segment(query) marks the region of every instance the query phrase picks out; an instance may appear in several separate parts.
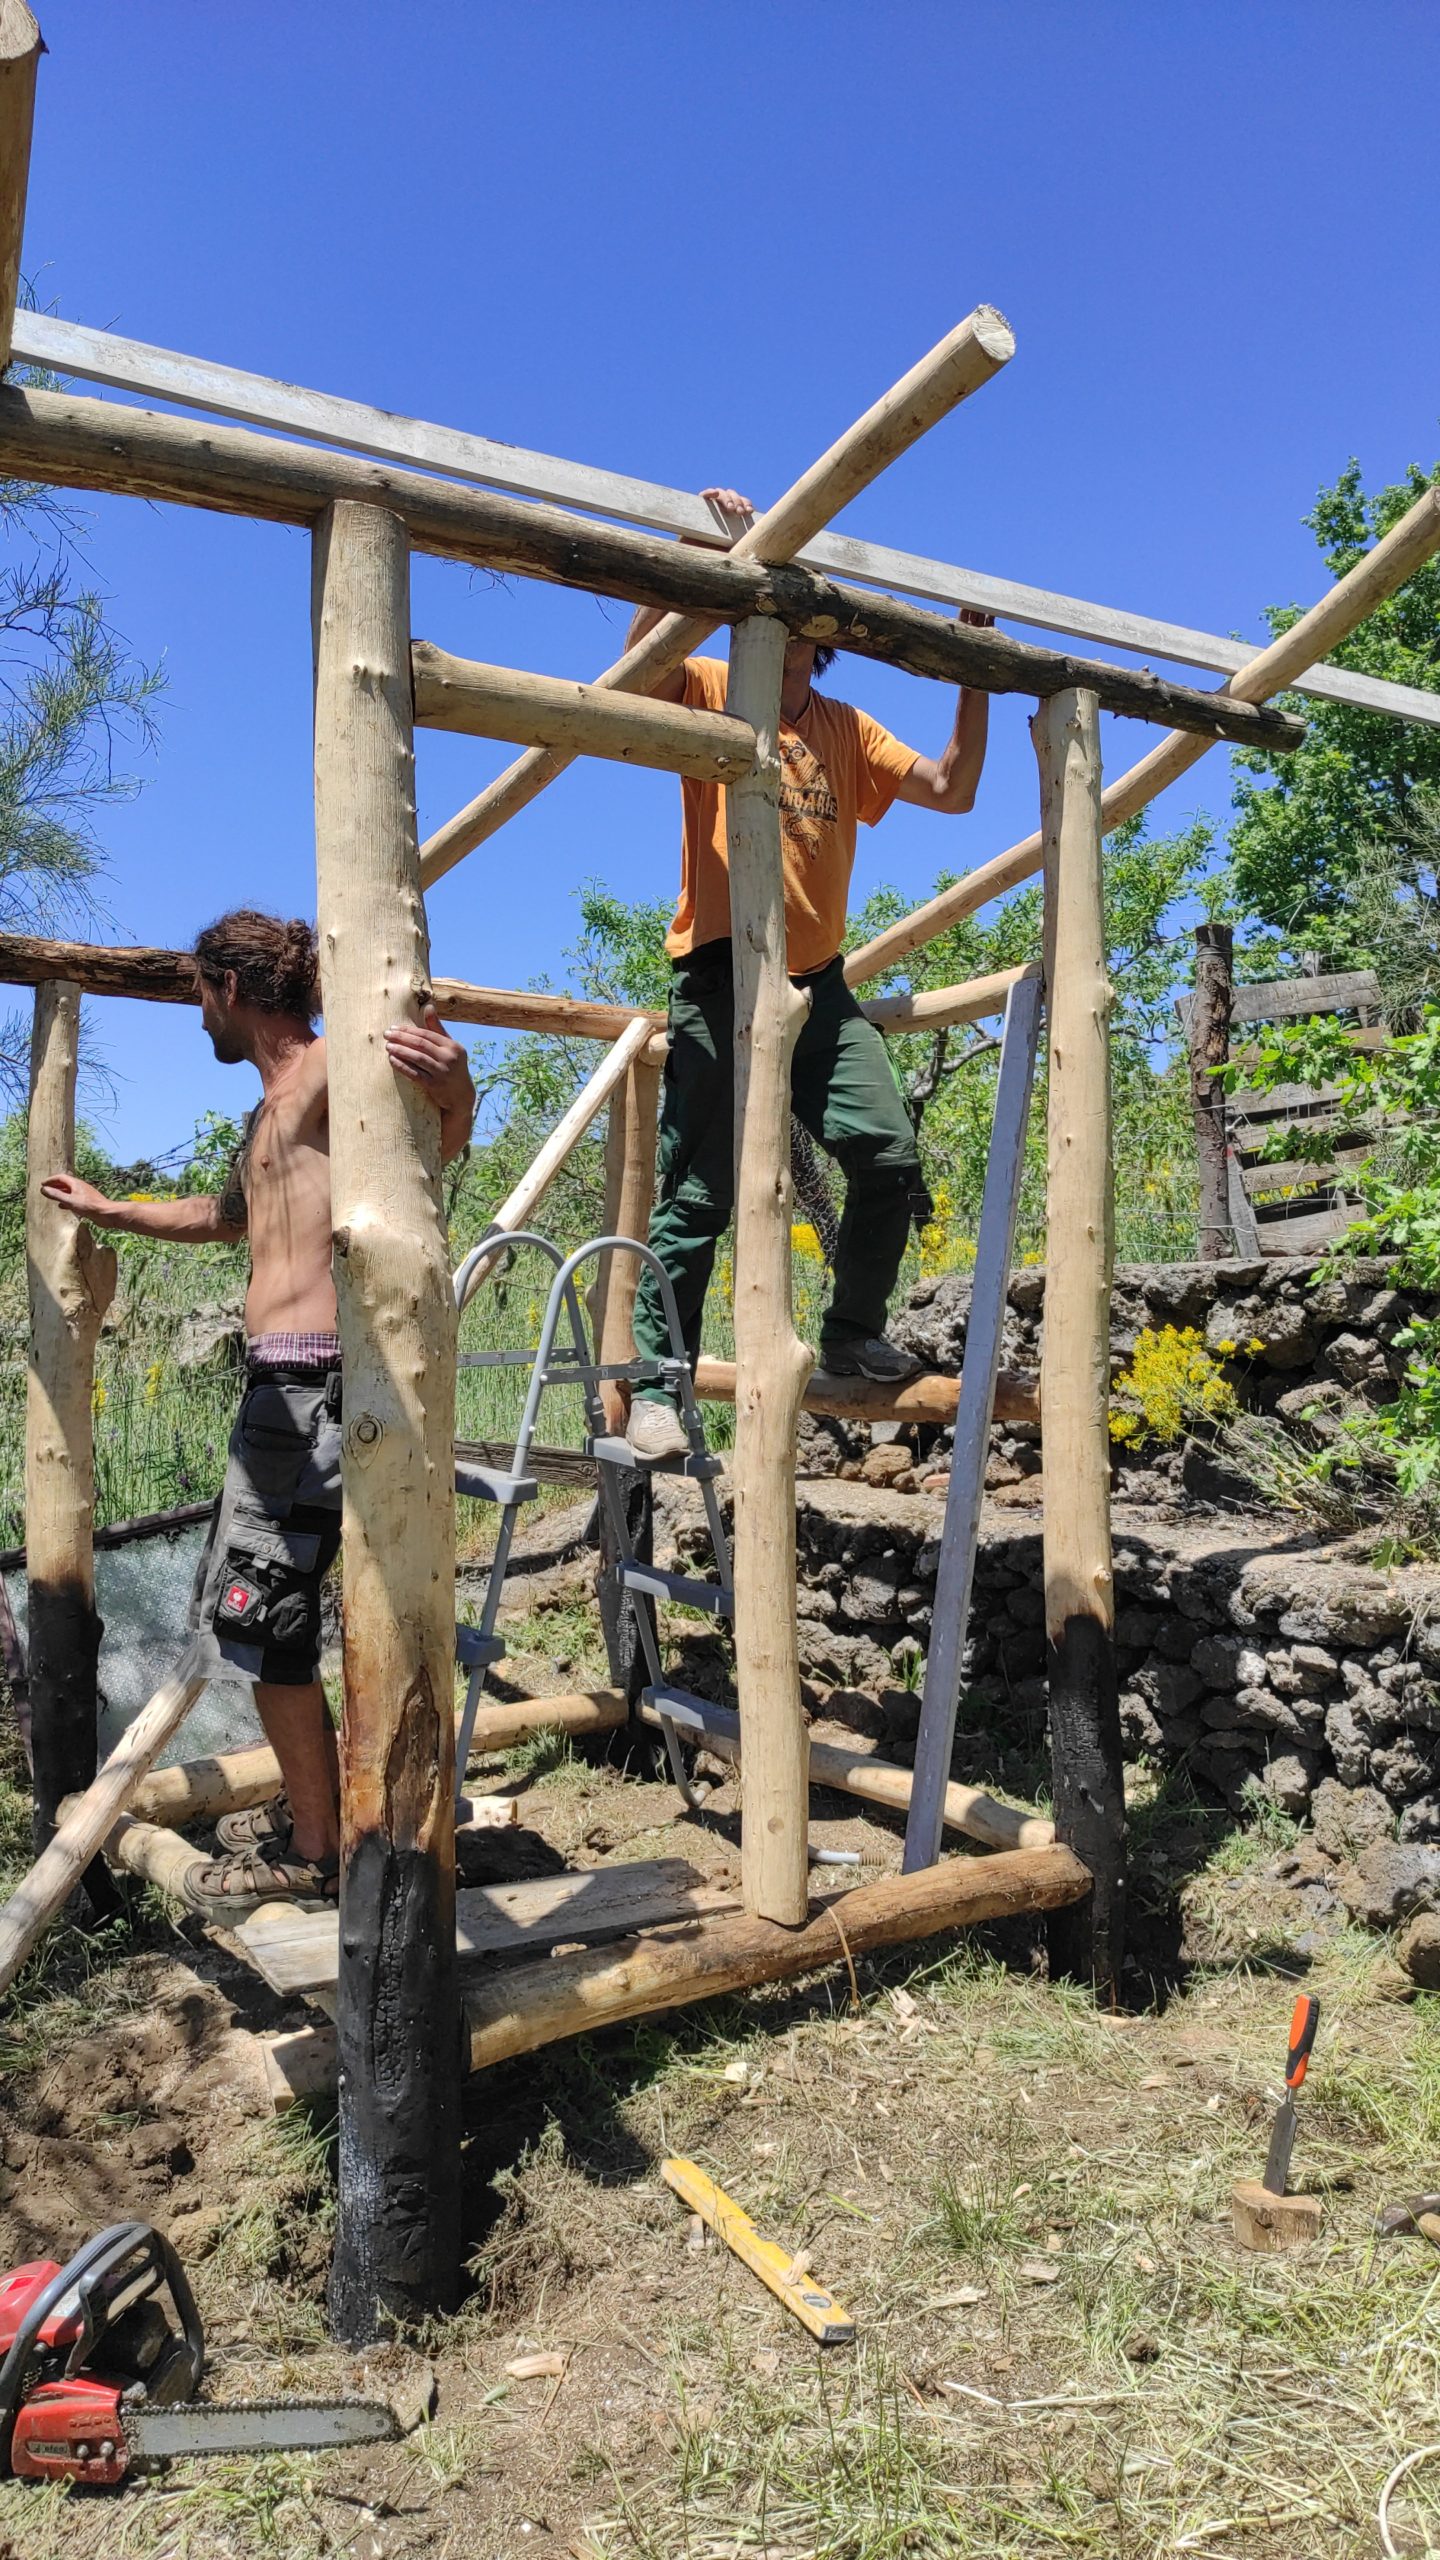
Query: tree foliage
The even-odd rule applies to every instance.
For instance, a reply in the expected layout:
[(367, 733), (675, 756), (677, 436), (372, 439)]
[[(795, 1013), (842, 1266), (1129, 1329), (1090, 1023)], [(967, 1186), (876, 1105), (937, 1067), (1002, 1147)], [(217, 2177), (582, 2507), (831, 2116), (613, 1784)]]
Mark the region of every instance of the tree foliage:
[[(106, 865), (95, 822), (102, 807), (134, 795), (138, 781), (120, 764), (120, 749), (150, 748), (160, 671), (135, 659), (114, 627), (83, 552), (84, 520), (44, 486), (0, 478), (0, 931), (48, 934), (93, 922), (99, 912), (95, 886)], [(0, 1090), (15, 1100), (25, 1089), (28, 1028), (19, 1016), (0, 1024)], [(50, 387), (50, 378), (29, 370), (16, 378)]]
[[(1435, 808), (1440, 789), (1440, 729), (1326, 701), (1292, 697), (1308, 724), (1306, 740), (1292, 757), (1236, 751), (1236, 818), (1230, 832), (1230, 894), (1248, 941), (1254, 974), (1280, 974), (1313, 952), (1326, 966), (1385, 965), (1402, 937), (1413, 951), (1415, 926), (1434, 955)], [(1332, 653), (1337, 665), (1425, 690), (1440, 690), (1440, 560), (1432, 559)], [(1331, 577), (1346, 573), (1437, 477), (1413, 465), (1402, 480), (1368, 495), (1353, 458), (1306, 518)], [(1272, 608), (1269, 627), (1276, 636), (1300, 619), (1300, 607)]]

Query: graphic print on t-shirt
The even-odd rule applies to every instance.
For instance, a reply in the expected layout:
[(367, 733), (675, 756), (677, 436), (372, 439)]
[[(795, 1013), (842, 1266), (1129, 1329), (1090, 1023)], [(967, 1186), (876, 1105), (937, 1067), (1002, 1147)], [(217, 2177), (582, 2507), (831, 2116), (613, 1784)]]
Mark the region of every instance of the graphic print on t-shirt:
[(781, 761), (780, 810), (783, 834), (796, 854), (814, 863), (823, 851), (824, 831), (836, 825), (840, 811), (824, 764), (794, 731), (782, 732), (779, 743)]

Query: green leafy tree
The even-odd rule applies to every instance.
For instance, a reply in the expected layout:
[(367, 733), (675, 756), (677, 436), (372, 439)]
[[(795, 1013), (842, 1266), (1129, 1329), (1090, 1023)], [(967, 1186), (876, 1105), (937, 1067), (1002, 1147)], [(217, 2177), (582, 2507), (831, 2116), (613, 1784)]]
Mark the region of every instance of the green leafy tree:
[[(0, 932), (50, 933), (91, 923), (98, 913), (96, 883), (105, 866), (95, 818), (104, 806), (132, 796), (139, 784), (118, 762), (122, 746), (148, 748), (153, 742), (153, 706), (162, 675), (134, 658), (113, 626), (84, 556), (84, 520), (45, 486), (0, 478)], [(18, 1015), (0, 1023), (0, 1088), (13, 1100), (26, 1089), (28, 1022)], [(53, 388), (51, 378), (29, 369), (13, 378)]]
[[(1251, 974), (1264, 975), (1296, 966), (1302, 955), (1316, 954), (1326, 966), (1389, 965), (1402, 947), (1412, 956), (1406, 982), (1413, 1002), (1414, 960), (1435, 957), (1435, 808), (1440, 789), (1440, 730), (1333, 702), (1295, 698), (1309, 725), (1305, 742), (1292, 757), (1236, 751), (1236, 816), (1230, 833), (1230, 896), (1246, 934)], [(1440, 690), (1440, 561), (1432, 560), (1332, 653), (1334, 664), (1425, 690)], [(1412, 466), (1403, 480), (1367, 495), (1354, 459), (1305, 518), (1332, 578), (1344, 575), (1440, 475)], [(1266, 618), (1276, 636), (1300, 618), (1300, 607), (1273, 608)]]
[[(1142, 814), (1114, 831), (1106, 850), (1106, 928), (1114, 999), (1112, 1046), (1116, 1122), (1117, 1236), (1121, 1258), (1146, 1259), (1187, 1254), (1194, 1246), (1196, 1176), (1185, 1071), (1172, 1059), (1174, 999), (1190, 968), (1190, 937), (1181, 920), (1214, 862), (1213, 831), (1203, 819), (1168, 837), (1152, 837)], [(933, 1268), (964, 1260), (977, 1228), (993, 1114), (998, 1024), (893, 1038), (887, 1046), (911, 1103), (939, 1216), (923, 1250)], [(986, 922), (967, 916), (888, 973), (883, 984), (919, 990), (946, 986), (1039, 958), (1043, 925), (1043, 896), (1038, 882), (1019, 890)], [(1043, 1066), (1031, 1115), (1016, 1248), (1037, 1256), (1044, 1246), (1045, 1099)], [(889, 888), (877, 892), (851, 926), (850, 947), (866, 942), (905, 911), (905, 902)]]

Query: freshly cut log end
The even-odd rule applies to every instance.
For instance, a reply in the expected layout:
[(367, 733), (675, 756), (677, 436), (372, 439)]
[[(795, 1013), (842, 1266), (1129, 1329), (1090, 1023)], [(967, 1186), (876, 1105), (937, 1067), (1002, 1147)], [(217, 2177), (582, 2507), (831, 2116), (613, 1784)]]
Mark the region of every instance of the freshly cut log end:
[(1319, 2198), (1307, 2195), (1276, 2196), (1258, 2180), (1237, 2181), (1232, 2191), (1232, 2215), (1235, 2240), (1243, 2248), (1253, 2253), (1273, 2254), (1307, 2245), (1318, 2238), (1324, 2212)]
[(1016, 341), (1013, 330), (1004, 315), (996, 306), (981, 303), (972, 314), (972, 326), (976, 338), (997, 367), (1007, 363), (1016, 352)]

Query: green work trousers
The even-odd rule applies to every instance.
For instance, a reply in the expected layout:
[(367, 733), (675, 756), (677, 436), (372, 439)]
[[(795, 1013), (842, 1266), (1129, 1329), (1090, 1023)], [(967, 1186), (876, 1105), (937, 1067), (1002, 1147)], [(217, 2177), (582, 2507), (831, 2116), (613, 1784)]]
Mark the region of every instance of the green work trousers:
[[(830, 1302), (822, 1326), (822, 1346), (882, 1334), (913, 1216), (922, 1223), (930, 1211), (914, 1131), (881, 1035), (862, 1013), (836, 960), (794, 981), (811, 1000), (791, 1061), (794, 1114), (840, 1166), (847, 1185)], [(669, 1045), (661, 1100), (657, 1193), (648, 1239), (674, 1286), (687, 1354), (698, 1357), (704, 1303), (719, 1240), (730, 1223), (734, 1202), (734, 993), (731, 943), (726, 938), (702, 946), (675, 964), (669, 1006)], [(636, 1349), (645, 1357), (667, 1357), (671, 1348), (658, 1286), (648, 1267), (642, 1274), (633, 1314)]]

